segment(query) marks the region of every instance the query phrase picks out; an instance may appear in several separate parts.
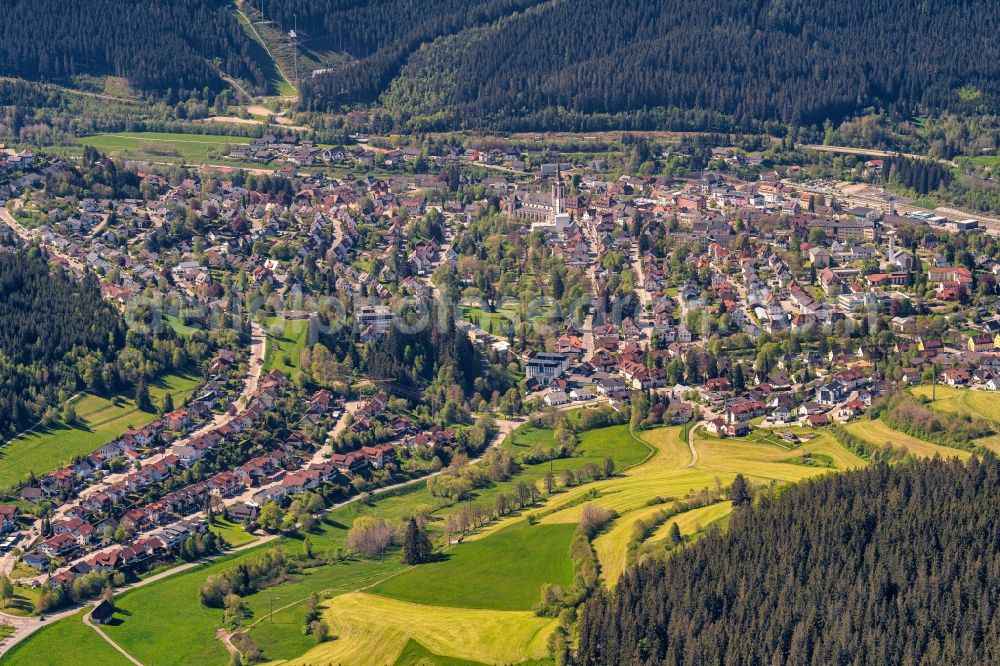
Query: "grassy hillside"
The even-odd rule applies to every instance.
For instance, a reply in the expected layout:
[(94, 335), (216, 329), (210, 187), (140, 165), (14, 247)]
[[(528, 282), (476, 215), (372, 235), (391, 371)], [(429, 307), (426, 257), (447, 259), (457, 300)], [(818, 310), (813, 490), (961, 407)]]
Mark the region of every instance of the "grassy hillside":
[(19, 644), (0, 660), (2, 666), (38, 666), (42, 664), (49, 666), (79, 666), (83, 664), (100, 664), (104, 666), (131, 666), (131, 662), (100, 637), (95, 630), (85, 625), (82, 620), (84, 612), (80, 612), (57, 623), (48, 625), (40, 630), (27, 641)]
[(538, 601), (542, 584), (553, 583), (568, 587), (573, 575), (568, 553), (575, 525), (530, 525), (522, 521), (494, 534), (491, 538), (460, 544), (443, 555), (441, 561), (413, 568), (370, 588), (373, 593), (392, 598), (431, 605), (502, 610), (528, 610)]
[(91, 136), (80, 139), (81, 143), (95, 147), (103, 153), (118, 157), (129, 159), (184, 163), (205, 163), (219, 161), (226, 145), (249, 144), (250, 139), (245, 137), (203, 134), (187, 134), (148, 132), (122, 132)]
[(1000, 397), (997, 393), (946, 386), (917, 386), (910, 390), (914, 395), (930, 400), (933, 394), (936, 397), (931, 404), (932, 408), (948, 413), (967, 414), (974, 417), (981, 418), (1000, 424)]
[(921, 440), (891, 428), (879, 420), (871, 420), (863, 419), (848, 423), (844, 426), (850, 433), (871, 443), (881, 446), (889, 444), (895, 447), (901, 447), (919, 457), (931, 457), (938, 455), (945, 457), (957, 457), (964, 460), (971, 456), (969, 452), (932, 443)]
[[(130, 428), (139, 428), (154, 420), (157, 414), (139, 411), (133, 399), (122, 396), (109, 398), (90, 394), (84, 394), (74, 399), (78, 421), (71, 425), (61, 423), (23, 435), (0, 448), (0, 488), (8, 487), (24, 479), (29, 471), (40, 476), (69, 461), (74, 457), (87, 454), (118, 437)], [(150, 385), (150, 395), (154, 404), (159, 404), (166, 393), (170, 393), (179, 406), (200, 381), (196, 376), (168, 375)]]
[[(581, 456), (553, 461), (553, 469), (578, 469), (586, 462), (613, 456), (620, 472), (612, 478), (557, 490), (531, 509), (540, 522), (531, 526), (522, 514), (504, 518), (479, 530), (445, 552), (440, 561), (411, 568), (400, 565), (398, 552), (387, 553), (383, 561), (350, 560), (307, 570), (291, 581), (245, 598), (251, 614), (245, 625), (267, 660), (292, 660), (295, 664), (358, 663), (420, 663), (509, 663), (546, 657), (545, 642), (554, 625), (529, 610), (539, 598), (541, 582), (567, 583), (572, 577), (567, 546), (586, 501), (616, 510), (620, 517), (594, 540), (606, 583), (614, 585), (634, 556), (629, 553), (636, 523), (668, 505), (729, 484), (738, 471), (748, 475), (755, 484), (784, 483), (866, 465), (865, 461), (844, 449), (824, 430), (798, 429), (801, 445), (779, 445), (761, 433), (745, 439), (722, 440), (696, 432), (694, 442), (698, 460), (693, 460), (683, 428), (657, 428), (634, 438), (624, 425), (582, 433)], [(222, 612), (201, 607), (196, 591), (205, 578), (261, 550), (280, 546), (296, 553), (304, 548), (300, 538), (284, 538), (231, 558), (121, 595), (122, 624), (107, 629), (114, 639), (143, 663), (168, 666), (192, 663), (224, 666), (228, 657), (215, 635)], [(374, 515), (396, 520), (424, 504), (431, 511), (430, 534), (441, 537), (447, 517), (461, 507), (430, 495), (423, 483), (405, 491), (350, 504), (333, 511), (309, 536), (314, 552), (329, 551), (342, 546), (347, 529), (360, 516)], [(642, 544), (640, 557), (666, 552), (670, 524), (674, 521), (689, 540), (702, 537), (710, 526), (726, 526), (732, 505), (724, 500), (677, 514), (651, 531)], [(321, 595), (321, 607), (333, 633), (341, 639), (318, 646), (301, 631), (307, 598), (314, 593)], [(508, 492), (516, 480), (538, 483), (550, 464), (527, 466), (511, 480), (478, 491), (470, 502), (489, 504), (498, 492)], [(551, 445), (552, 431), (525, 426), (508, 440), (509, 450)], [(943, 448), (917, 442), (907, 443), (919, 455), (933, 455)], [(801, 464), (804, 453), (825, 458), (829, 468)], [(31, 638), (22, 658), (45, 658)], [(84, 655), (64, 666), (91, 666)]]

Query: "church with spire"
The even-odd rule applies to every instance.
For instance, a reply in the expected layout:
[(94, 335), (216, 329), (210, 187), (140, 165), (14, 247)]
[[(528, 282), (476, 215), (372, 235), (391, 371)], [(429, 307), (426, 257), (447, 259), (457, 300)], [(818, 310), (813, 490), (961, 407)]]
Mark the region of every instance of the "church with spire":
[(521, 189), (516, 190), (507, 201), (505, 207), (505, 212), (515, 217), (531, 220), (532, 230), (540, 229), (544, 231), (561, 232), (572, 225), (572, 218), (566, 211), (566, 188), (560, 165), (552, 182), (550, 192)]

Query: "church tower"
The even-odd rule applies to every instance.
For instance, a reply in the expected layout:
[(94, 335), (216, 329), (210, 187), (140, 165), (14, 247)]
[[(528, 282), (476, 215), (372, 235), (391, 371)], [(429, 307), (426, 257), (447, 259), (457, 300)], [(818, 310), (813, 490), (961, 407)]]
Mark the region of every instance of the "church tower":
[(556, 179), (552, 187), (552, 200), (554, 208), (554, 214), (558, 215), (565, 212), (565, 185), (562, 178), (561, 171), (561, 165), (557, 165), (557, 170)]

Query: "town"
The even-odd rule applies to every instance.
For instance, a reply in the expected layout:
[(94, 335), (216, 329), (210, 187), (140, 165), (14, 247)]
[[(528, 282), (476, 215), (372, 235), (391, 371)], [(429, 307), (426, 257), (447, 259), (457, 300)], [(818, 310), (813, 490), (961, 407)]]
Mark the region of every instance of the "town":
[[(875, 410), (894, 427), (911, 435), (963, 446), (989, 432), (980, 421), (944, 429), (906, 388), (1000, 390), (1000, 255), (995, 230), (977, 221), (897, 209), (895, 196), (868, 191), (865, 206), (841, 185), (723, 151), (714, 156), (723, 164), (758, 169), (756, 180), (710, 169), (680, 177), (609, 175), (602, 160), (575, 164), (554, 150), (530, 156), (516, 149), (453, 147), (447, 154), (427, 157), (420, 149), (322, 148), (297, 138), (268, 136), (231, 149), (230, 159), (274, 166), (262, 174), (234, 166), (194, 169), (128, 165), (87, 150), (80, 165), (43, 153), (4, 148), (0, 189), (0, 251), (35, 248), (77, 280), (96, 275), (101, 293), (134, 327), (203, 346), (195, 389), (94, 449), (18, 479), (0, 506), (4, 573), (37, 597), (37, 612), (51, 612), (85, 599), (73, 583), (95, 572), (113, 576), (115, 586), (140, 583), (144, 576), (232, 548), (219, 521), (240, 533), (275, 536), (368, 493), (404, 485), (478, 461), (524, 421), (584, 410), (645, 426), (694, 426), (718, 438), (766, 438), (791, 449), (825, 428), (850, 450), (866, 450), (844, 426)], [(72, 185), (81, 171), (102, 179), (120, 168), (104, 195), (82, 193)], [(401, 167), (394, 177), (331, 174), (330, 164), (365, 171)], [(871, 158), (862, 169), (877, 173), (885, 162)]]

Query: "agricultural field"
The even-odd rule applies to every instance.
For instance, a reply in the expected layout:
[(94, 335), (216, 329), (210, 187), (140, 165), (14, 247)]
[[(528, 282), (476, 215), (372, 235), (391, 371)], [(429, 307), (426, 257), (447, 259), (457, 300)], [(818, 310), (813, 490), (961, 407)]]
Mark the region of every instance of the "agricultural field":
[(277, 369), (291, 376), (299, 365), (301, 352), (305, 349), (308, 342), (309, 322), (296, 320), (286, 321), (280, 318), (272, 318), (267, 321), (267, 337), (264, 361), (264, 368), (265, 372)]
[(671, 518), (653, 532), (647, 541), (655, 543), (661, 542), (668, 538), (672, 523), (676, 523), (682, 535), (686, 537), (692, 537), (712, 526), (720, 523), (728, 518), (732, 512), (732, 503), (727, 500), (688, 511)]
[[(23, 480), (30, 471), (37, 476), (47, 473), (75, 457), (87, 454), (118, 437), (128, 429), (142, 427), (156, 418), (156, 414), (138, 410), (133, 399), (120, 396), (110, 398), (89, 394), (83, 394), (73, 399), (78, 421), (71, 425), (60, 423), (28, 433), (0, 447), (0, 487), (9, 487)], [(158, 404), (168, 392), (172, 395), (176, 404), (180, 404), (194, 389), (200, 381), (195, 375), (166, 375), (150, 385), (150, 395), (154, 404)]]
[[(245, 625), (267, 660), (294, 663), (512, 663), (546, 658), (546, 640), (555, 624), (531, 612), (543, 582), (567, 584), (573, 580), (568, 547), (584, 504), (592, 502), (616, 511), (619, 516), (594, 542), (607, 584), (614, 585), (629, 562), (637, 522), (679, 501), (726, 486), (741, 472), (755, 484), (793, 482), (821, 474), (865, 465), (865, 461), (845, 449), (825, 430), (793, 429), (802, 442), (794, 446), (762, 431), (743, 439), (717, 439), (697, 430), (693, 439), (698, 458), (693, 460), (685, 427), (657, 428), (634, 437), (624, 425), (582, 433), (577, 457), (552, 461), (553, 470), (580, 468), (587, 461), (599, 462), (611, 454), (619, 471), (611, 478), (557, 490), (530, 510), (539, 520), (531, 525), (524, 514), (507, 517), (484, 528), (443, 552), (440, 561), (412, 568), (399, 564), (399, 552), (389, 551), (381, 561), (351, 560), (305, 571), (290, 581), (245, 598), (251, 614)], [(221, 622), (221, 611), (201, 607), (196, 591), (206, 577), (264, 549), (278, 546), (301, 552), (302, 539), (289, 537), (121, 595), (122, 623), (107, 629), (110, 636), (144, 664), (226, 664), (227, 652), (214, 635)], [(358, 516), (375, 515), (397, 521), (424, 504), (432, 512), (429, 527), (435, 539), (443, 534), (445, 518), (458, 507), (431, 495), (423, 483), (407, 489), (335, 509), (309, 536), (313, 549), (321, 551), (341, 547), (347, 529)], [(653, 527), (638, 552), (654, 553), (668, 547), (670, 524), (676, 523), (687, 540), (696, 538), (712, 526), (725, 526), (732, 512), (731, 502), (720, 500), (678, 514)], [(314, 592), (321, 596), (321, 609), (336, 640), (319, 645), (301, 631), (306, 601)], [(552, 432), (524, 425), (505, 444), (513, 452), (553, 445)], [(478, 491), (472, 502), (487, 503), (519, 479), (537, 483), (551, 464), (526, 465), (514, 479)], [(23, 658), (42, 658), (34, 639), (25, 644)], [(827, 467), (800, 463), (805, 453), (824, 461)], [(925, 444), (919, 455), (933, 455), (939, 447)], [(90, 660), (82, 657), (72, 665), (89, 666)], [(172, 608), (171, 614), (154, 612), (158, 608)], [(173, 637), (186, 636), (180, 645)]]
[(528, 659), (540, 659), (547, 656), (546, 641), (557, 620), (538, 617), (531, 611), (496, 611), (419, 605), (364, 593), (352, 593), (336, 598), (324, 615), (336, 640), (317, 646), (298, 659), (291, 661), (289, 665), (326, 664), (395, 664), (411, 639), (437, 655), (446, 655), (464, 663), (516, 663)]
[(228, 151), (225, 147), (229, 145), (248, 144), (252, 140), (246, 137), (203, 134), (190, 134), (147, 132), (123, 132), (119, 133), (97, 135), (79, 138), (82, 144), (96, 148), (103, 153), (126, 159), (179, 163), (211, 163), (219, 161)]
[(973, 417), (985, 419), (996, 424), (1000, 424), (1000, 394), (989, 392), (945, 386), (939, 386), (935, 387), (923, 385), (910, 389), (913, 395), (930, 400), (935, 396), (930, 405), (933, 409), (948, 413), (966, 414)]
[[(223, 613), (200, 606), (197, 591), (206, 578), (264, 549), (280, 546), (296, 553), (304, 548), (301, 537), (287, 537), (125, 593), (118, 598), (122, 622), (106, 629), (113, 639), (142, 663), (171, 666), (191, 663), (224, 665), (229, 660), (224, 646), (214, 637)], [(292, 581), (245, 598), (250, 614), (248, 629), (268, 660), (294, 659), (316, 645), (312, 638), (301, 633), (306, 601), (312, 593), (333, 597), (323, 604), (332, 609), (340, 608), (341, 596), (372, 586), (406, 568), (399, 563), (399, 552), (389, 552), (382, 561), (350, 560), (302, 572)], [(376, 498), (367, 503), (355, 502), (334, 511), (308, 535), (314, 549), (328, 551), (341, 546), (348, 526), (360, 515), (378, 515), (397, 520), (418, 505), (440, 506), (440, 500), (429, 495), (425, 484), (416, 484), (408, 491)], [(640, 461), (648, 454), (648, 447), (630, 436), (626, 427), (620, 426), (583, 433), (578, 457), (554, 461), (554, 469), (577, 469), (587, 462), (599, 462), (611, 454), (619, 468)], [(521, 516), (519, 524), (560, 541), (554, 548), (553, 569), (562, 577), (569, 570), (568, 545), (573, 526), (568, 525), (552, 530), (539, 526), (529, 528)], [(474, 501), (491, 501), (496, 492), (509, 491), (514, 482), (522, 479), (537, 482), (548, 468), (547, 464), (527, 466), (516, 479), (482, 491)], [(479, 561), (482, 552), (498, 552), (486, 542), (484, 551), (470, 543), (455, 548), (456, 558), (441, 563), (453, 566)], [(541, 584), (532, 580), (530, 601), (525, 584), (521, 604), (537, 601)], [(28, 663), (44, 663), (45, 653), (34, 651), (35, 639), (24, 644), (30, 658), (43, 660)], [(512, 620), (538, 619), (527, 609), (509, 612)], [(450, 655), (419, 635), (416, 640), (433, 653)], [(432, 524), (439, 522), (453, 507), (449, 504), (439, 509)], [(90, 666), (91, 662), (84, 654), (66, 665)], [(381, 596), (362, 595), (386, 603), (402, 603)], [(543, 656), (546, 633), (538, 640)], [(164, 607), (173, 609), (171, 614), (156, 612)], [(175, 638), (178, 634), (186, 638), (180, 646)], [(452, 613), (473, 611), (450, 609)], [(403, 635), (400, 647), (409, 639)], [(419, 605), (432, 611), (437, 607)], [(460, 552), (468, 547), (471, 555)], [(481, 610), (486, 613), (509, 611)], [(537, 626), (546, 627), (547, 619)]]
[(394, 666), (479, 666), (483, 662), (475, 662), (439, 655), (431, 652), (416, 640), (410, 639), (404, 646), (396, 660)]
[(972, 456), (969, 452), (932, 443), (918, 439), (889, 427), (880, 420), (861, 419), (845, 424), (845, 429), (852, 434), (873, 444), (881, 446), (888, 445), (905, 449), (909, 452), (919, 457), (932, 457), (937, 454), (946, 457), (957, 457), (964, 460)]
[[(730, 483), (737, 473), (744, 473), (753, 483), (794, 482), (817, 474), (826, 473), (827, 469), (786, 462), (791, 452), (821, 454), (829, 457), (835, 469), (848, 469), (864, 465), (864, 461), (842, 447), (827, 433), (802, 429), (795, 430), (802, 441), (796, 448), (769, 443), (771, 436), (763, 432), (744, 439), (719, 439), (698, 431), (694, 440), (699, 459), (692, 464), (691, 452), (683, 438), (685, 428), (670, 427), (644, 432), (641, 438), (657, 449), (658, 455), (650, 461), (624, 472), (622, 476), (598, 482), (591, 487), (599, 493), (594, 503), (616, 511), (620, 516), (594, 542), (606, 581), (613, 586), (628, 564), (628, 546), (634, 537), (637, 523), (668, 507), (671, 501), (687, 499), (704, 491), (711, 492)], [(668, 520), (666, 530), (675, 519), (683, 531), (686, 526), (692, 534), (698, 524), (702, 526), (724, 519), (732, 508), (726, 503), (718, 503), (692, 512), (694, 519), (681, 514)], [(568, 493), (561, 502), (564, 507), (547, 513), (541, 520), (543, 524), (576, 523), (582, 511), (581, 488)], [(661, 540), (666, 533), (655, 531), (645, 542)]]

